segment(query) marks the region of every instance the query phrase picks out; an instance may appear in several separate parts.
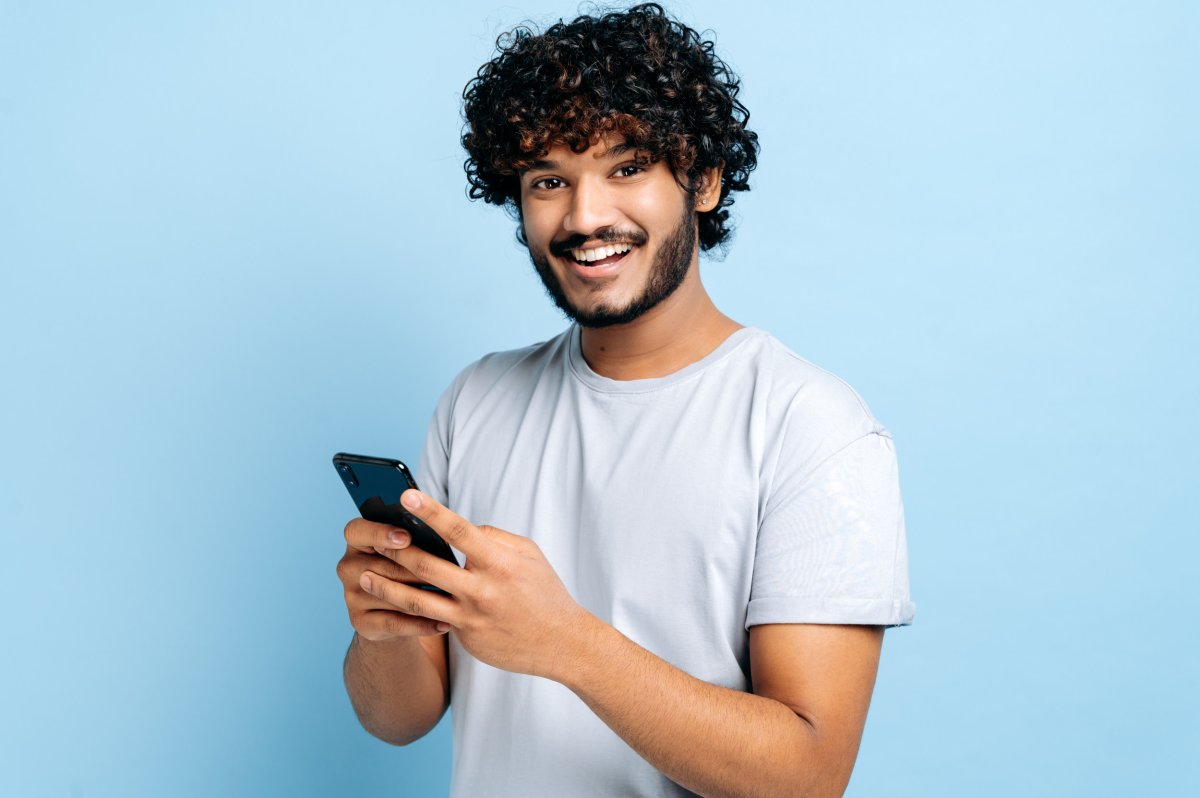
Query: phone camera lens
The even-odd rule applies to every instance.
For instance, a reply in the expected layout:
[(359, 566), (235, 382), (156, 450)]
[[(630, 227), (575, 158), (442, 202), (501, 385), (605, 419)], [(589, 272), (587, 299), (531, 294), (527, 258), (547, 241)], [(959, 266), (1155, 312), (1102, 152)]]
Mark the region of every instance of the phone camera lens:
[(339, 469), (341, 472), (344, 480), (350, 488), (358, 487), (359, 483), (353, 471), (349, 465), (345, 463), (339, 464)]

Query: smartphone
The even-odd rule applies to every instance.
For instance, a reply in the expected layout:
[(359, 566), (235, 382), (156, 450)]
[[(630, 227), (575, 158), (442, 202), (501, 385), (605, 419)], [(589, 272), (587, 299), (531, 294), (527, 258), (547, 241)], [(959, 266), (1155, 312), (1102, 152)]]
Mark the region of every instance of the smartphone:
[(413, 545), (459, 566), (451, 547), (431, 528), (400, 505), (400, 496), (405, 490), (418, 487), (407, 466), (400, 460), (343, 453), (333, 456), (333, 463), (362, 517), (368, 520), (403, 528), (411, 534)]

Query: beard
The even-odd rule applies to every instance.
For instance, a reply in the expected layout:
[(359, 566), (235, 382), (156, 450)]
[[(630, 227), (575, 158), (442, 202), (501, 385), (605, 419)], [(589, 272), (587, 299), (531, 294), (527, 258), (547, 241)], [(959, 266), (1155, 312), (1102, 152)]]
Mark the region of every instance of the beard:
[[(588, 309), (576, 306), (568, 299), (560, 281), (550, 268), (548, 252), (544, 250), (536, 253), (530, 248), (530, 257), (549, 297), (568, 319), (588, 328), (600, 328), (629, 323), (637, 319), (673, 294), (687, 276), (695, 249), (696, 226), (693, 197), (687, 194), (682, 217), (678, 224), (663, 241), (656, 253), (641, 294), (622, 308), (601, 303)], [(643, 233), (636, 236), (617, 233), (608, 233), (594, 236), (577, 236), (551, 245), (550, 250), (569, 257), (568, 249), (581, 246), (588, 241), (621, 240), (644, 244), (648, 237)]]

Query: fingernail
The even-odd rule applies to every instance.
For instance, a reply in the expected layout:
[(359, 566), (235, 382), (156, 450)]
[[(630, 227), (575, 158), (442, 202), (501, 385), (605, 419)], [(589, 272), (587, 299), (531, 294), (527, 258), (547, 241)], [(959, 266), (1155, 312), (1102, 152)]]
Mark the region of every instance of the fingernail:
[(450, 627), (449, 623), (442, 622), (436, 623), (436, 628), (438, 632), (445, 632), (449, 631)]
[(409, 536), (405, 533), (397, 531), (394, 531), (389, 534), (389, 540), (394, 544), (401, 547), (409, 545)]
[(363, 589), (369, 591), (371, 588), (371, 579), (368, 573), (364, 573), (360, 579), (360, 583)]
[(408, 490), (402, 497), (402, 503), (410, 509), (415, 509), (419, 507), (421, 502), (420, 496), (418, 492), (414, 490)]

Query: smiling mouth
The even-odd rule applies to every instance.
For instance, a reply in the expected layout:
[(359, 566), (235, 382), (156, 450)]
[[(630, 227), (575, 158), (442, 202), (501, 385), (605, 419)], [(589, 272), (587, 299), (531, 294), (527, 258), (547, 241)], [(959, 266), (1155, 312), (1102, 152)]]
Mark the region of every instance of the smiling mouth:
[(619, 261), (635, 247), (631, 244), (625, 243), (621, 244), (614, 244), (586, 249), (570, 249), (570, 256), (576, 263), (584, 267), (592, 267), (608, 265)]

